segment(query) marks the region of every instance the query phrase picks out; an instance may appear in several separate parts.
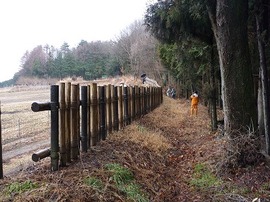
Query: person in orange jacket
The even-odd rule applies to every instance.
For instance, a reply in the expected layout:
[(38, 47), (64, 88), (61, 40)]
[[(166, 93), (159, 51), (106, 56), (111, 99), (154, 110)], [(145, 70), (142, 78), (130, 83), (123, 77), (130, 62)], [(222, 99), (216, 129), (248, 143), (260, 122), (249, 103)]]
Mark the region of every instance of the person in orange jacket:
[(197, 91), (196, 91), (191, 95), (190, 100), (191, 98), (191, 115), (195, 115), (194, 114), (197, 116), (198, 109), (199, 97)]

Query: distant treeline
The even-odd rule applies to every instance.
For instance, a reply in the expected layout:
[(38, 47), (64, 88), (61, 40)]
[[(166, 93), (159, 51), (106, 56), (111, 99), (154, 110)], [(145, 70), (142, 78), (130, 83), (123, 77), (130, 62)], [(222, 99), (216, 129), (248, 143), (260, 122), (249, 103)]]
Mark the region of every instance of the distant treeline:
[(0, 87), (5, 87), (14, 85), (15, 81), (14, 78), (3, 82), (0, 82)]
[(27, 77), (32, 76), (42, 78), (60, 78), (76, 76), (76, 77), (80, 76), (84, 78), (89, 80), (99, 78), (103, 76), (112, 76), (116, 75), (120, 73), (120, 64), (115, 54), (115, 43), (111, 41), (107, 42), (88, 42), (82, 40), (76, 48), (70, 49), (69, 45), (65, 42), (60, 49), (48, 45), (42, 46), (40, 45), (36, 47), (30, 52), (27, 51), (24, 55), (22, 59), (22, 68), (19, 74)]
[(120, 33), (122, 34), (116, 40), (106, 41), (94, 41), (88, 42), (84, 40), (81, 40), (76, 47), (72, 47), (66, 42), (63, 43), (60, 48), (57, 48), (52, 45), (38, 45), (30, 51), (27, 50), (21, 59), (21, 68), (19, 72), (17, 72), (11, 80), (0, 83), (0, 87), (15, 84), (21, 77), (29, 78), (33, 77), (43, 79), (50, 79), (54, 78), (61, 79), (68, 77), (81, 77), (86, 80), (90, 80), (107, 77), (125, 74), (132, 74), (138, 76), (142, 73), (145, 73), (156, 80), (161, 80), (163, 68), (158, 60), (157, 51), (158, 41), (145, 31), (145, 28), (142, 21), (136, 21)]

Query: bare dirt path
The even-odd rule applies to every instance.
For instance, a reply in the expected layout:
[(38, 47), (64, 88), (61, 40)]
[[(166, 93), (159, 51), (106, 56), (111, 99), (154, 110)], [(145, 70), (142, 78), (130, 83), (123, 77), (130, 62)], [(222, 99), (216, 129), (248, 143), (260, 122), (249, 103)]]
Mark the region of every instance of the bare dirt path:
[(12, 87), (0, 88), (0, 100), (2, 105), (4, 104), (8, 105), (21, 103), (24, 102), (28, 102), (30, 103), (36, 101), (49, 101), (50, 97), (50, 90), (49, 92), (50, 87), (48, 86), (18, 86), (16, 87)]
[(50, 141), (48, 140), (41, 140), (39, 141), (32, 142), (25, 144), (24, 142), (23, 146), (19, 147), (17, 147), (17, 149), (12, 148), (11, 150), (3, 152), (3, 160), (6, 161), (10, 160), (12, 157), (13, 159), (19, 156), (21, 157), (23, 155), (30, 152), (37, 151), (39, 149), (43, 148), (47, 148), (51, 145), (49, 145)]

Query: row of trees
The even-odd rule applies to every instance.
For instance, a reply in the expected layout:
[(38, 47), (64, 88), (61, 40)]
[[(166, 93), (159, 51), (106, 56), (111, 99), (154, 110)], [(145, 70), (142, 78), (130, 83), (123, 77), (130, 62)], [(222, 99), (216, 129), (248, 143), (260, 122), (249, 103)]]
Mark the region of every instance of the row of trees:
[[(224, 127), (225, 133), (231, 140), (229, 147), (233, 149), (232, 145), (242, 144), (235, 140), (241, 135), (247, 134), (246, 138), (251, 132), (255, 134), (260, 134), (264, 136), (265, 148), (266, 153), (270, 155), (269, 136), (269, 103), (268, 80), (267, 65), (269, 68), (270, 50), (265, 49), (269, 44), (269, 38), (270, 22), (269, 18), (270, 12), (270, 3), (266, 0), (240, 0), (236, 1), (232, 0), (191, 0), (187, 1), (183, 0), (158, 0), (157, 2), (149, 6), (145, 18), (145, 23), (149, 31), (161, 42), (160, 55), (163, 63), (175, 76), (176, 80), (179, 80), (188, 86), (191, 85), (202, 91), (205, 86), (208, 88), (207, 93), (211, 108), (212, 124), (214, 130), (217, 126), (216, 117), (217, 89), (221, 83), (221, 89), (224, 117)], [(251, 152), (244, 148), (247, 145), (242, 145), (234, 157), (234, 161), (240, 164), (246, 163), (247, 159)], [(254, 153), (258, 153), (260, 148), (254, 148)], [(252, 162), (256, 161), (256, 154)]]
[(57, 78), (62, 78), (70, 76), (81, 76), (87, 79), (99, 78), (103, 75), (111, 75), (119, 70), (119, 66), (116, 62), (111, 52), (112, 42), (93, 42), (89, 43), (82, 40), (76, 48), (70, 49), (68, 43), (63, 44), (60, 49), (56, 49), (56, 48), (52, 46), (46, 45), (44, 47), (40, 45), (36, 47), (30, 52), (27, 51), (24, 55), (22, 59), (22, 69), (21, 73), (25, 76), (34, 76), (42, 78), (50, 77)]
[(82, 40), (77, 47), (71, 48), (68, 43), (64, 42), (59, 49), (51, 45), (40, 45), (36, 47), (31, 51), (26, 51), (21, 60), (21, 70), (17, 73), (16, 77), (24, 76), (28, 77), (51, 78), (57, 78), (61, 79), (67, 77), (82, 77), (87, 80), (97, 79), (98, 78), (119, 75), (128, 73), (138, 77), (141, 73), (145, 73), (157, 80), (161, 80), (163, 68), (158, 61), (157, 50), (158, 41), (148, 33), (146, 32), (142, 21), (136, 21), (123, 31), (122, 32), (116, 41), (95, 41), (89, 42)]

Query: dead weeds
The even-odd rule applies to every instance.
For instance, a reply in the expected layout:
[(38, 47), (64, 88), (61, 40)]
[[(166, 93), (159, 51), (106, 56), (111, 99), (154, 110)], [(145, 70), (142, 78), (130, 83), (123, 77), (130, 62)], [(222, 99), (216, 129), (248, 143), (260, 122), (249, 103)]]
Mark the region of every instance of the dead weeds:
[[(198, 176), (204, 176), (209, 172), (215, 174), (215, 166), (219, 160), (222, 141), (217, 134), (210, 132), (209, 119), (206, 106), (199, 106), (199, 112), (197, 117), (189, 117), (190, 102), (183, 100), (175, 100), (165, 97), (162, 105), (140, 119), (120, 131), (109, 134), (107, 139), (91, 149), (86, 153), (82, 153), (79, 160), (71, 163), (66, 167), (61, 167), (59, 171), (54, 172), (50, 171), (50, 158), (45, 159), (12, 176), (5, 177), (0, 183), (0, 190), (2, 194), (0, 200), (5, 201), (104, 201), (133, 201), (123, 191), (119, 190), (112, 180), (110, 173), (105, 168), (107, 164), (116, 163), (129, 169), (134, 175), (136, 182), (147, 196), (148, 201), (155, 202), (168, 201), (172, 202), (187, 201), (251, 201), (257, 197), (263, 201), (269, 201), (270, 183), (269, 179), (270, 173), (268, 167), (263, 163), (253, 167), (237, 169), (234, 175), (219, 178), (213, 175), (213, 180), (217, 179), (223, 183), (217, 185), (200, 187), (190, 183), (195, 176), (195, 168), (200, 166), (205, 167)], [(16, 182), (24, 182), (28, 180), (38, 186), (23, 192), (6, 195), (6, 188)], [(99, 189), (89, 186), (83, 182), (90, 177), (99, 180), (103, 186)]]

